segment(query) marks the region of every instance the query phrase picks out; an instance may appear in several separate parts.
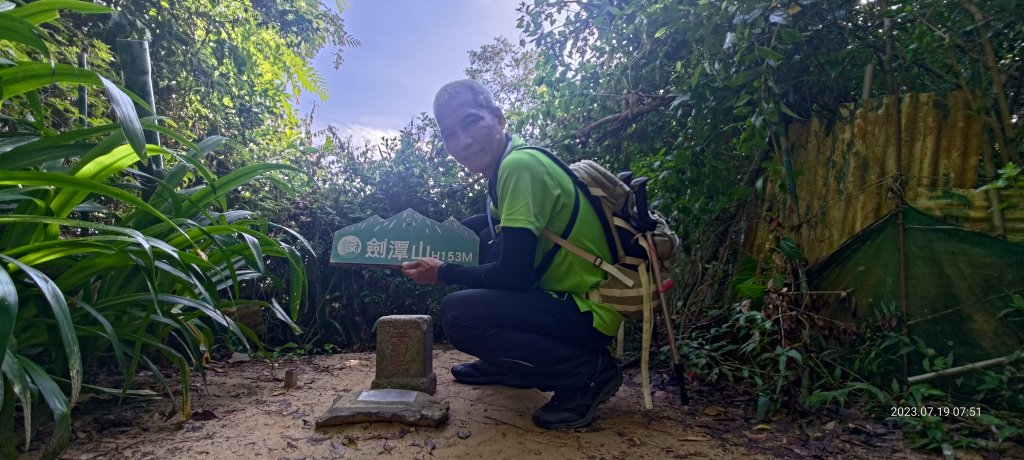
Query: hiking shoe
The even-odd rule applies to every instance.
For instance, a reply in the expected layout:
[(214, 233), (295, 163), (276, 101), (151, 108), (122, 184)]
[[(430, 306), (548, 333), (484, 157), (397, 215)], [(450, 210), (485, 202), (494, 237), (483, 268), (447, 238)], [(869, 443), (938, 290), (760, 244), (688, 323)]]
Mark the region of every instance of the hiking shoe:
[(594, 417), (598, 406), (612, 397), (616, 392), (622, 383), (622, 375), (619, 367), (613, 364), (610, 369), (603, 370), (597, 377), (582, 387), (570, 390), (556, 391), (550, 401), (534, 412), (532, 419), (537, 426), (547, 429), (557, 429), (564, 428), (573, 429), (589, 425)]
[(532, 388), (532, 385), (523, 380), (512, 375), (482, 360), (478, 360), (470, 363), (457, 364), (451, 368), (451, 372), (456, 382), (477, 385), (482, 385), (497, 384), (520, 388)]

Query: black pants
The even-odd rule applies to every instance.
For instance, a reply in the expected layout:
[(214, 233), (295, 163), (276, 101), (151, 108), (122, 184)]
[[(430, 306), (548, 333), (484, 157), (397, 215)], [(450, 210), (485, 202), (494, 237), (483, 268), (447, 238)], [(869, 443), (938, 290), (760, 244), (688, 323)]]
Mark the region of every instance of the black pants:
[(543, 391), (571, 390), (583, 385), (612, 360), (608, 349), (612, 338), (593, 328), (591, 312), (581, 312), (570, 294), (560, 294), (560, 298), (536, 289), (524, 292), (489, 289), (469, 289), (450, 294), (441, 301), (440, 321), (449, 340), (459, 350), (475, 356), (495, 366)]

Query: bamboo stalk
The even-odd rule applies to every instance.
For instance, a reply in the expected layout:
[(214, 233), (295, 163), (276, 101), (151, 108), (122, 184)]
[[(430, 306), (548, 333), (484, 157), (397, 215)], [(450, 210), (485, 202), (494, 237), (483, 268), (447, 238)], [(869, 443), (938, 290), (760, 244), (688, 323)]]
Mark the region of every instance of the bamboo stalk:
[(999, 365), (1004, 365), (1021, 357), (1021, 350), (1011, 355), (998, 358), (987, 360), (947, 369), (914, 376), (908, 378), (908, 383), (913, 384), (944, 377), (959, 375), (974, 370), (980, 370)]
[(865, 106), (866, 107), (871, 98), (871, 94), (873, 82), (874, 70), (874, 61), (869, 62), (865, 68), (865, 74), (863, 83), (862, 96), (862, 100)]
[[(80, 127), (83, 128), (87, 127), (88, 123), (87, 119), (88, 115), (88, 88), (84, 85), (78, 85), (78, 102)], [(87, 59), (88, 53), (86, 49), (82, 49), (79, 54), (78, 59), (78, 66), (83, 69), (88, 69), (88, 64)]]
[[(156, 106), (151, 76), (152, 70), (148, 42), (144, 40), (133, 40), (117, 39), (117, 46), (118, 59), (122, 69), (126, 88), (144, 100), (149, 105), (149, 109), (136, 102), (134, 106), (140, 118), (155, 115)], [(163, 171), (163, 160), (161, 155), (150, 156), (145, 162), (140, 162), (139, 170), (150, 176), (160, 177)], [(142, 194), (144, 199), (148, 199), (156, 191), (156, 184), (147, 178), (142, 181), (143, 189)], [(147, 144), (157, 145), (161, 144), (159, 133), (151, 130), (144, 131)]]
[[(988, 193), (991, 205), (992, 221), (996, 236), (1006, 239), (1005, 223), (999, 190), (995, 188), (989, 188)], [(990, 181), (995, 178), (996, 172), (994, 162), (994, 156), (989, 145), (982, 145), (982, 160), (984, 163), (984, 168), (986, 181)]]
[[(84, 128), (88, 127), (88, 88), (84, 85), (78, 85), (78, 98), (79, 122), (80, 128)], [(78, 66), (83, 69), (88, 69), (88, 50), (84, 48), (79, 52), (78, 61)], [(89, 228), (79, 228), (79, 235), (86, 236), (92, 235), (94, 231)], [(81, 216), (82, 220), (87, 221), (92, 221), (92, 212), (82, 211)]]
[[(126, 88), (142, 98), (149, 106), (148, 108), (136, 103), (135, 108), (140, 118), (157, 114), (152, 81), (152, 68), (148, 42), (143, 40), (130, 40), (118, 39), (117, 44), (118, 57), (124, 76)], [(147, 130), (145, 134), (147, 143), (160, 145), (160, 136), (156, 131)]]

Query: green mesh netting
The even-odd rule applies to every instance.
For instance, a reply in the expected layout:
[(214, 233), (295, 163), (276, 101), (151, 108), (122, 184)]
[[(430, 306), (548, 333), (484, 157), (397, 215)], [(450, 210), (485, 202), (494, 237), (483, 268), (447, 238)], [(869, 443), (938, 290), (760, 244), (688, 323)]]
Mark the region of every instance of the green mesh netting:
[[(954, 353), (955, 366), (1005, 356), (1021, 349), (1024, 342), (1024, 325), (998, 317), (1000, 312), (1012, 307), (1011, 294), (1024, 294), (1024, 246), (950, 224), (908, 207), (905, 212), (906, 272), (909, 334), (922, 339), (939, 354)], [(899, 305), (899, 255), (897, 216), (891, 213), (849, 240), (832, 254), (808, 270), (812, 289), (819, 291), (852, 290), (851, 295), (840, 303), (832, 305), (824, 313), (834, 319), (850, 321), (869, 318), (876, 306)], [(910, 376), (924, 372), (918, 357), (910, 360)]]

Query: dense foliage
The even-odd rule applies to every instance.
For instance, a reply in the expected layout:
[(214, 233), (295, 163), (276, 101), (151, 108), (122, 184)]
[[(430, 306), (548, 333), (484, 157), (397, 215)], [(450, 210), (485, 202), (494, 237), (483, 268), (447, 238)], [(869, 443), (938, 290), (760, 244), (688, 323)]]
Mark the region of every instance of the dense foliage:
[[(187, 414), (189, 371), (224, 344), (244, 349), (260, 339), (278, 346), (277, 352), (314, 352), (372, 345), (374, 321), (385, 313), (434, 313), (445, 286), (420, 288), (394, 272), (329, 266), (326, 258), (333, 231), (375, 214), (386, 217), (410, 207), (435, 220), (464, 218), (483, 209), (483, 185), (444, 153), (435, 124), (428, 115), (413, 119), (398, 137), (358, 146), (331, 129), (313, 133), (294, 109), (299, 93), (324, 94), (322, 82), (308, 61), (324, 47), (335, 53), (359, 43), (345, 32), (339, 15), (317, 0), (186, 2), (178, 0), (77, 2), (41, 0), (26, 5), (0, 1), (0, 434), (38, 432), (43, 405), (51, 410), (56, 428), (46, 455), (58, 454), (70, 433), (70, 409), (82, 390), (128, 394), (139, 366), (160, 374), (160, 358), (180, 368)], [(898, 405), (949, 404), (954, 396), (985, 404), (985, 417), (901, 419), (914, 440), (931, 449), (950, 442), (990, 446), (1021, 436), (1021, 425), (1012, 412), (1024, 410), (1019, 362), (960, 381), (961, 397), (925, 384), (909, 385), (898, 370), (905, 356), (928, 346), (901, 334), (900, 316), (889, 308), (858, 325), (838, 324), (815, 315), (813, 298), (797, 294), (805, 287), (802, 257), (793, 237), (803, 223), (790, 205), (764, 211), (764, 183), (780, 184), (789, 201), (800, 199), (791, 186), (799, 168), (788, 155), (787, 125), (814, 116), (836, 118), (842, 104), (868, 104), (885, 94), (964, 91), (997, 145), (984, 160), (990, 175), (1002, 171), (993, 187), (1020, 187), (1021, 117), (1024, 115), (1024, 9), (1018, 0), (535, 0), (521, 5), (524, 38), (519, 47), (503, 39), (470, 52), (466, 74), (488, 84), (509, 116), (509, 128), (534, 141), (555, 146), (566, 159), (593, 158), (614, 169), (653, 177), (654, 205), (669, 216), (685, 239), (675, 276), (675, 334), (688, 368), (705, 381), (725, 380), (756, 396), (758, 414), (766, 419), (781, 409), (801, 414), (859, 403), (876, 410)], [(119, 82), (116, 38), (150, 38), (158, 112), (167, 118), (140, 120)], [(123, 376), (123, 389), (89, 387), (91, 373), (105, 361), (115, 363)], [(230, 313), (256, 305), (265, 316), (280, 318), (261, 336)], [(771, 223), (771, 242), (751, 253), (741, 251), (753, 220)], [(155, 180), (137, 172), (138, 161), (160, 155), (168, 166)], [(69, 85), (86, 85), (89, 116), (83, 118)], [(169, 148), (145, 143), (143, 129), (160, 131)], [(71, 15), (55, 23), (57, 6), (103, 15)], [(933, 370), (951, 365), (949, 357), (923, 355)], [(1022, 307), (1004, 312), (1007, 321), (1021, 321)], [(72, 67), (84, 50), (90, 71)], [(16, 456), (15, 445), (4, 444), (1, 454)], [(156, 184), (151, 196), (139, 192), (144, 184)]]
[[(306, 148), (306, 154), (294, 164), (314, 178), (295, 198), (270, 198), (262, 201), (268, 215), (306, 236), (314, 249), (315, 257), (307, 257), (310, 289), (299, 321), (308, 330), (301, 336), (295, 337), (285, 331), (271, 338), (276, 343), (291, 343), (301, 352), (372, 346), (374, 341), (371, 331), (378, 317), (389, 314), (435, 314), (439, 300), (450, 288), (442, 286), (419, 287), (395, 271), (331, 266), (325, 254), (329, 254), (334, 231), (374, 215), (388, 217), (410, 208), (431, 219), (442, 221), (450, 217), (461, 219), (483, 210), (483, 182), (472, 177), (443, 151), (434, 120), (424, 115), (410, 122), (397, 137), (384, 139), (379, 144), (355, 145), (332, 128), (309, 135), (325, 140), (322, 146)], [(436, 337), (441, 338), (439, 326), (435, 323)]]
[[(294, 321), (307, 288), (301, 253), (311, 250), (300, 235), (245, 210), (230, 208), (228, 198), (240, 185), (266, 180), (290, 190), (275, 174), (297, 170), (285, 164), (255, 163), (218, 175), (204, 164), (211, 152), (225, 144), (225, 137), (211, 136), (197, 142), (189, 133), (157, 125), (154, 118), (139, 119), (131, 97), (104, 75), (60, 61), (68, 55), (60, 46), (59, 10), (108, 14), (108, 8), (85, 1), (43, 0), (24, 5), (0, 2), (0, 125), (0, 281), (0, 432), (5, 440), (0, 455), (15, 459), (18, 445), (31, 442), (49, 408), (54, 425), (43, 458), (57, 457), (68, 441), (71, 430), (70, 413), (83, 391), (130, 395), (138, 370), (150, 370), (174, 400), (174, 393), (159, 362), (174, 364), (181, 379), (180, 412), (188, 418), (191, 369), (200, 373), (214, 348), (226, 344), (245, 351), (259, 341), (248, 327), (233, 320), (230, 312), (246, 306), (259, 306), (297, 331)], [(100, 112), (83, 123), (75, 118), (72, 84), (102, 91)], [(167, 167), (158, 177), (145, 177), (134, 168), (154, 155), (165, 158)], [(97, 369), (104, 369), (122, 373), (122, 388), (104, 388), (93, 385)], [(174, 149), (146, 143), (143, 129), (159, 131)], [(153, 191), (148, 196), (140, 193), (144, 181)], [(267, 259), (279, 262), (274, 271)]]
[(341, 47), (357, 45), (357, 41), (345, 33), (341, 17), (318, 0), (201, 2), (170, 0), (107, 0), (101, 2), (117, 11), (106, 21), (97, 21), (92, 18), (72, 18), (73, 40), (86, 44), (88, 53), (116, 48), (118, 39), (149, 40), (153, 63), (153, 83), (158, 112), (176, 121), (180, 130), (199, 137), (220, 135), (235, 138), (241, 156), (263, 159), (288, 157), (282, 150), (300, 135), (296, 100), (305, 91), (323, 98), (327, 96), (322, 80), (309, 63), (319, 50), (326, 48), (334, 54), (336, 64), (341, 65)]
[[(815, 315), (813, 298), (795, 294), (805, 289), (803, 259), (793, 237), (803, 224), (793, 205), (762, 211), (760, 193), (766, 183), (780, 184), (790, 205), (799, 200), (792, 178), (802, 165), (794, 165), (788, 152), (787, 125), (813, 116), (834, 120), (842, 104), (866, 104), (882, 95), (927, 91), (967, 93), (996, 143), (995, 154), (982, 160), (991, 172), (1021, 157), (1021, 89), (1024, 82), (1024, 24), (1019, 1), (976, 2), (803, 0), (782, 3), (740, 0), (538, 1), (521, 6), (526, 42), (542, 50), (537, 84), (547, 88), (535, 110), (547, 123), (546, 139), (579, 156), (600, 157), (607, 164), (655, 176), (660, 208), (683, 227), (686, 237), (675, 313), (684, 330), (678, 332), (691, 367), (705, 378), (736, 381), (759, 396), (758, 412), (765, 417), (783, 406), (799, 412), (866, 398), (880, 408), (899, 404), (948, 403), (949, 394), (924, 385), (907, 385), (898, 369), (905, 354), (928, 347), (900, 334), (898, 315), (880, 312), (880, 320), (857, 325), (838, 324)], [(1001, 442), (1020, 433), (1011, 414), (1022, 409), (1020, 400), (970, 390), (972, 402), (985, 401), (991, 419), (956, 419), (965, 430), (945, 432), (942, 420), (902, 420), (915, 427), (922, 445), (935, 448), (944, 442)], [(742, 253), (747, 229), (753, 218), (769, 224), (773, 239), (754, 253)], [(987, 387), (1019, 385), (1020, 375), (1014, 366), (986, 375)], [(921, 355), (933, 369), (951, 365), (948, 358)], [(967, 388), (978, 390), (977, 382), (960, 381)]]

